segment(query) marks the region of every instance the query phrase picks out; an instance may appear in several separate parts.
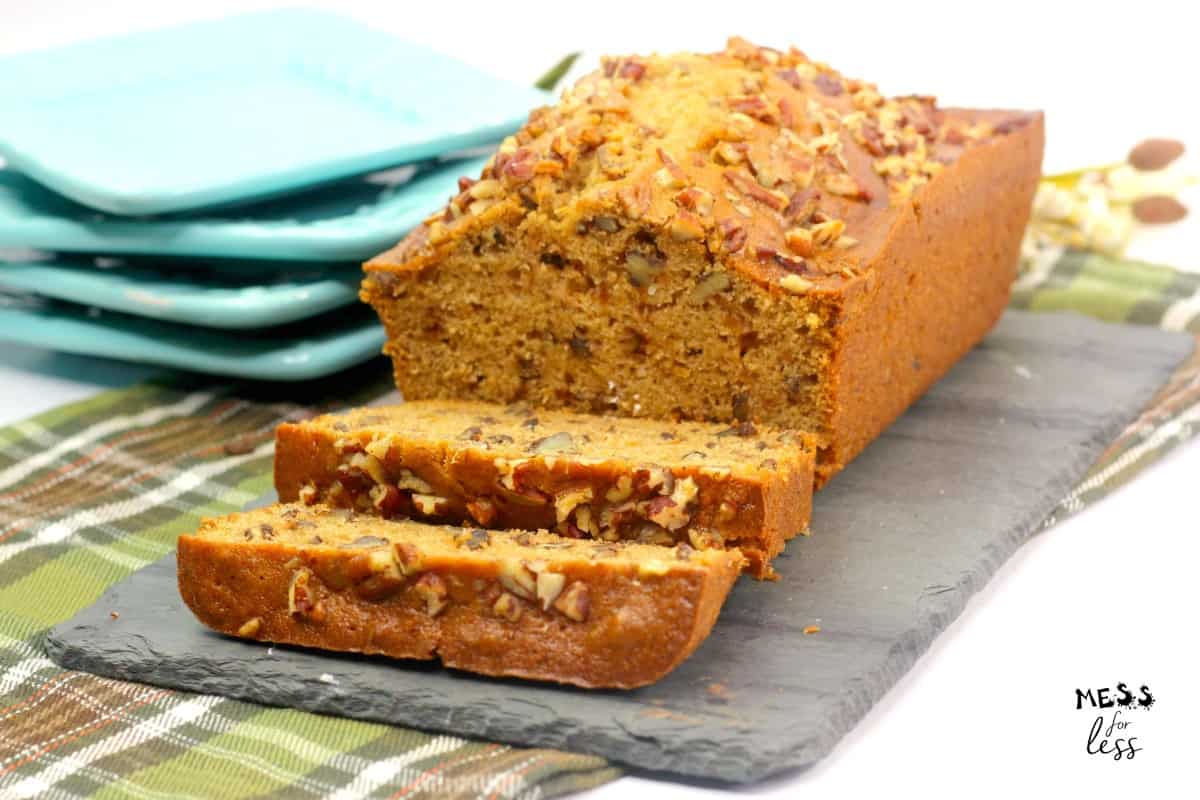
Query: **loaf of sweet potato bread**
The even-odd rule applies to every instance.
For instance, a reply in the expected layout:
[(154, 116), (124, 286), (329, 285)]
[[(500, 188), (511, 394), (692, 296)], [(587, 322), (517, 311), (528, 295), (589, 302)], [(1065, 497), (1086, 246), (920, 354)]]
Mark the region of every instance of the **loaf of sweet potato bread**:
[(441, 661), (448, 666), (489, 675), (522, 677), (593, 687), (630, 688), (655, 682), (680, 664), (706, 638), (742, 565), (737, 550), (696, 551), (684, 542), (673, 548), (567, 539), (544, 532), (495, 531), (437, 526), (406, 520), (391, 521), (322, 506), (280, 505), (203, 521), (197, 532), (179, 537), (177, 549), (179, 592), (203, 624), (231, 636), (334, 650)]
[(818, 483), (837, 472), (986, 333), (1005, 307), (1040, 167), (1044, 127), (1039, 113), (945, 110), (928, 97), (884, 98), (872, 84), (848, 78), (794, 50), (783, 52), (733, 39), (721, 53), (607, 59), (551, 107), (535, 110), (519, 133), (505, 140), (478, 180), (463, 178), (459, 195), (394, 248), (368, 263), (362, 294), (384, 320), (397, 385), (407, 399), (468, 398), (656, 418), (763, 422), (812, 432), (819, 438)]
[(811, 504), (814, 450), (801, 435), (744, 422), (731, 425), (641, 420), (472, 402), (414, 401), (395, 406), (362, 408), (280, 426), (276, 432), (275, 483), (280, 500), (327, 504), (370, 514), (499, 529), (549, 529), (565, 536), (672, 546), (683, 541), (695, 548), (736, 547), (747, 557), (747, 570), (759, 577), (771, 577), (770, 560), (783, 549), (784, 541), (807, 529)]

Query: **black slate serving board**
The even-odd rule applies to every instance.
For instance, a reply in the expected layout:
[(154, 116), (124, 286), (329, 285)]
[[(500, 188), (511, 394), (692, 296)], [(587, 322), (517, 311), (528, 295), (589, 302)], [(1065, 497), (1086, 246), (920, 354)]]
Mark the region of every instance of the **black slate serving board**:
[[(637, 691), (589, 691), (474, 676), (433, 665), (329, 654), (235, 640), (211, 633), (196, 623), (177, 595), (172, 556), (128, 578), (94, 605), (47, 635), (47, 651), (62, 666), (148, 683), (524, 745), (548, 746), (600, 755), (639, 767), (736, 782), (753, 780), (821, 759), (911, 665), (1008, 557), (1030, 536), (1103, 449), (1150, 399), (1192, 349), (1192, 338), (1143, 328), (1104, 325), (1081, 317), (1010, 312), (990, 336), (817, 497), (811, 537), (794, 540), (777, 563), (780, 583), (739, 582), (709, 639), (684, 666), (657, 684)], [(802, 629), (820, 619), (820, 633), (805, 636)]]

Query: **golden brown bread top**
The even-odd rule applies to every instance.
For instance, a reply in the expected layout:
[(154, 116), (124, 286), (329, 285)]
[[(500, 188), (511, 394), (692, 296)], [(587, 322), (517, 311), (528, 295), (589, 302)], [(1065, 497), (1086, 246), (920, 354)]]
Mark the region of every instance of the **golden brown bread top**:
[[(867, 267), (883, 245), (898, 209), (911, 202), (916, 191), (967, 149), (1029, 122), (1032, 116), (951, 114), (938, 109), (932, 97), (883, 98), (872, 84), (847, 78), (796, 50), (776, 51), (735, 38), (719, 53), (604, 59), (602, 69), (583, 78), (555, 106), (534, 110), (525, 126), (502, 144), (478, 181), (462, 178), (460, 194), (396, 247), (367, 264), (369, 271), (415, 270), (437, 261), (439, 249), (481, 227), (538, 223), (562, 236), (610, 234), (631, 223), (685, 241), (703, 241), (711, 257), (762, 283), (801, 293), (829, 278), (851, 278)], [(650, 252), (632, 257), (654, 259)]]

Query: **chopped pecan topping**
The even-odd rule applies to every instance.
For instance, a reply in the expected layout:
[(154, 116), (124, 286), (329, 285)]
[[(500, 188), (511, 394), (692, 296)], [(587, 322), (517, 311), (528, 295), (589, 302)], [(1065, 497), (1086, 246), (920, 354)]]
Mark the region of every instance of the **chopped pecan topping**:
[(680, 209), (669, 224), (669, 232), (673, 240), (680, 242), (697, 241), (705, 238), (705, 230), (698, 217), (685, 209)]
[(695, 212), (702, 217), (708, 217), (712, 214), (714, 198), (710, 192), (697, 187), (692, 187), (682, 191), (675, 195), (676, 202), (684, 208)]
[(805, 259), (791, 256), (780, 252), (772, 247), (760, 246), (755, 248), (756, 259), (761, 263), (774, 263), (790, 272), (801, 273), (807, 271), (808, 265)]
[(775, 75), (796, 90), (801, 90), (803, 87), (803, 82), (798, 72), (793, 68), (776, 70)]
[(810, 230), (803, 228), (791, 228), (785, 234), (785, 241), (791, 250), (799, 256), (803, 258), (811, 257), (815, 252), (813, 236)]
[(780, 279), (780, 286), (787, 291), (794, 294), (804, 294), (815, 285), (810, 281), (803, 278), (796, 274), (787, 274)]
[(746, 242), (747, 236), (746, 229), (731, 219), (720, 220), (719, 226), (722, 236), (722, 250), (727, 253), (735, 253), (743, 248)]
[(810, 230), (813, 240), (817, 244), (824, 247), (830, 246), (836, 243), (842, 236), (845, 229), (845, 224), (840, 220), (828, 220), (812, 226)]
[(766, 205), (774, 210), (781, 211), (786, 208), (789, 202), (789, 198), (781, 192), (766, 189), (743, 172), (728, 169), (723, 172), (723, 178), (742, 194)]
[(851, 176), (845, 173), (833, 173), (825, 177), (823, 181), (824, 187), (833, 194), (858, 200), (867, 201), (871, 200), (871, 194), (864, 188)]
[(771, 102), (761, 94), (749, 96), (738, 96), (729, 98), (728, 105), (731, 110), (741, 113), (765, 123), (774, 124), (778, 122), (779, 118), (776, 109)]
[(807, 188), (796, 192), (791, 197), (784, 213), (787, 218), (806, 223), (816, 209), (821, 194), (815, 189)]

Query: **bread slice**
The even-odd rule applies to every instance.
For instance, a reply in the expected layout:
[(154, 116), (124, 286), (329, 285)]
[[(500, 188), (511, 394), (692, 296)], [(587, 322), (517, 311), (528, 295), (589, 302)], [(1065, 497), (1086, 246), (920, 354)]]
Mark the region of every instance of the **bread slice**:
[(679, 665), (706, 638), (743, 563), (737, 550), (696, 551), (684, 543), (674, 548), (565, 539), (545, 532), (488, 531), (364, 517), (347, 510), (284, 504), (203, 521), (197, 533), (180, 536), (177, 549), (179, 587), (182, 597), (201, 622), (219, 632), (238, 637), (324, 649), (415, 659), (439, 659), (447, 666), (483, 674), (553, 681), (585, 687), (631, 688), (655, 682)]
[(396, 247), (368, 262), (362, 294), (385, 322), (396, 383), (406, 399), (467, 398), (655, 418), (761, 422), (811, 432), (819, 438), (818, 485), (838, 471), (988, 332), (1006, 306), (1043, 153), (1043, 122), (1039, 112), (941, 110), (930, 97), (883, 98), (871, 84), (844, 76), (794, 50), (783, 52), (733, 39), (721, 53), (611, 58), (503, 143), (478, 180), (464, 178), (461, 193)]
[(430, 401), (359, 409), (278, 427), (276, 438), (275, 483), (281, 501), (320, 502), (368, 513), (501, 529), (549, 529), (569, 537), (668, 545), (685, 542), (697, 549), (719, 546), (739, 548), (747, 558), (747, 570), (758, 577), (771, 576), (770, 560), (782, 550), (785, 541), (808, 528), (815, 449), (800, 435), (744, 423), (729, 425), (662, 422), (451, 401)]

